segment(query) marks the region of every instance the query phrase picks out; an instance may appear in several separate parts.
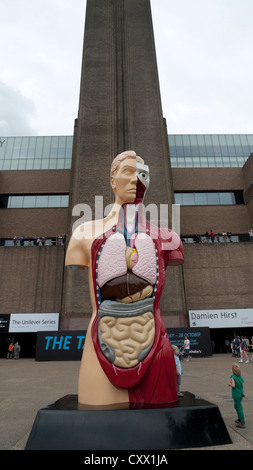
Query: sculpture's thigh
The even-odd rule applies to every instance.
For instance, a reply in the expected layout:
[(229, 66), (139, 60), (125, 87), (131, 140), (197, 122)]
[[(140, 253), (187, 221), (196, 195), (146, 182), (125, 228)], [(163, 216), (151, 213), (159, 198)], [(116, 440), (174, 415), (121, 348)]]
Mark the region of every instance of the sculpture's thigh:
[(102, 368), (97, 357), (93, 344), (89, 326), (87, 332), (83, 354), (79, 373), (78, 396), (78, 403), (90, 405), (104, 405), (116, 403), (125, 403), (129, 401), (128, 390), (116, 388), (107, 377)]

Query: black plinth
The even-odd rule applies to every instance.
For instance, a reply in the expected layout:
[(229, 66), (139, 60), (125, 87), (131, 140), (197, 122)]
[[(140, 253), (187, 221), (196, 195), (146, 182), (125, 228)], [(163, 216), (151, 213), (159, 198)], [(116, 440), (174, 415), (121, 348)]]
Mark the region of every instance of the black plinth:
[(229, 444), (231, 440), (217, 405), (211, 403), (188, 392), (184, 392), (184, 397), (179, 399), (177, 403), (159, 406), (139, 405), (130, 409), (128, 404), (115, 407), (85, 407), (78, 404), (77, 395), (67, 395), (49, 406), (38, 411), (33, 427), (26, 446), (26, 450), (160, 450), (201, 447)]

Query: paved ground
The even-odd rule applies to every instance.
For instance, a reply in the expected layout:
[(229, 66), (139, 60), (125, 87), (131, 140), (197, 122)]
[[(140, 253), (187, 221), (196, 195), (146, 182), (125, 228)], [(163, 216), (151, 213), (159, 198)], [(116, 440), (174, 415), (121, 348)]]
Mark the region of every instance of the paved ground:
[[(77, 386), (80, 361), (70, 362), (37, 362), (32, 359), (24, 359), (14, 360), (0, 359), (0, 450), (23, 450), (25, 446), (38, 410), (50, 404), (56, 400), (68, 394), (77, 394)], [(214, 447), (203, 448), (200, 450), (253, 450), (253, 362), (241, 364), (243, 377), (245, 381), (243, 405), (246, 421), (246, 429), (237, 429), (234, 422), (236, 418), (231, 395), (231, 390), (227, 385), (230, 376), (232, 363), (238, 361), (229, 354), (215, 355), (209, 358), (195, 358), (188, 362), (183, 362), (182, 391), (186, 390), (212, 402), (218, 405), (232, 440), (232, 444)]]

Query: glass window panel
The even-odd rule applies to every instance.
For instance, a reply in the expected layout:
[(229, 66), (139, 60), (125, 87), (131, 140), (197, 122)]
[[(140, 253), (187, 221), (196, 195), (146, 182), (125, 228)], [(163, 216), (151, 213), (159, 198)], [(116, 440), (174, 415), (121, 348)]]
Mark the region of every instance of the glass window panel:
[(44, 138), (43, 155), (43, 158), (49, 158), (51, 149), (51, 137), (49, 136), (45, 137)]
[(57, 161), (57, 169), (64, 169), (65, 163), (65, 159), (61, 158), (58, 158)]
[(34, 159), (27, 159), (26, 162), (26, 168), (24, 169), (29, 170), (33, 169)]
[(19, 162), (18, 166), (18, 170), (24, 170), (26, 167), (26, 159), (20, 159)]
[(7, 158), (7, 159), (12, 157), (13, 151), (14, 146), (15, 138), (11, 137), (13, 138), (8, 138), (7, 140), (6, 147), (5, 158)]
[(69, 196), (67, 195), (62, 195), (61, 198), (61, 207), (68, 207), (69, 205)]
[(183, 204), (182, 195), (181, 193), (176, 193), (174, 194), (175, 200), (175, 204), (178, 204), (182, 205)]
[(8, 139), (6, 138), (1, 138), (0, 141), (1, 141), (0, 148), (0, 159), (3, 160), (4, 158), (8, 143)]
[(235, 147), (236, 155), (241, 156), (243, 155), (243, 152), (241, 144), (240, 137), (238, 134), (234, 134), (236, 135), (233, 135), (233, 139)]
[(18, 159), (13, 160), (15, 159), (11, 160), (11, 165), (10, 169), (12, 170), (16, 170), (18, 169), (18, 165), (19, 161)]
[(249, 156), (250, 152), (251, 152), (249, 143), (247, 137), (248, 136), (244, 134), (242, 135), (241, 133), (240, 138), (240, 139), (242, 147), (243, 155), (247, 157)]
[(207, 155), (206, 150), (205, 142), (204, 137), (203, 135), (197, 135), (198, 144), (199, 148), (199, 152), (201, 157), (205, 157)]
[(209, 205), (219, 205), (220, 203), (219, 197), (219, 193), (207, 193), (207, 201)]
[(195, 204), (198, 205), (207, 205), (207, 197), (206, 193), (195, 193)]
[(220, 135), (218, 136), (219, 138), (221, 153), (221, 155), (224, 156), (228, 156), (229, 154), (228, 150), (227, 143), (225, 135)]
[(168, 138), (169, 138), (169, 142), (170, 156), (173, 157), (171, 156), (176, 156), (176, 150), (175, 137), (173, 135), (169, 135)]
[(4, 160), (3, 163), (3, 170), (10, 170), (11, 166), (11, 160)]
[(253, 134), (247, 134), (247, 139), (250, 149), (251, 153), (253, 150)]
[(47, 159), (42, 159), (41, 162), (41, 169), (49, 169), (49, 161), (51, 160)]
[(37, 169), (37, 170), (41, 169), (41, 162), (44, 160), (39, 159), (35, 159), (34, 162), (33, 169)]
[(214, 156), (213, 144), (212, 143), (211, 135), (206, 135), (204, 136), (206, 147), (207, 156)]
[(195, 205), (194, 193), (182, 193), (182, 197), (183, 205)]
[(23, 204), (23, 208), (31, 208), (35, 207), (35, 202), (36, 196), (24, 196)]
[(177, 156), (184, 156), (184, 149), (183, 144), (182, 135), (175, 135), (175, 140), (176, 146)]
[(58, 158), (64, 158), (65, 156), (65, 147), (59, 147), (58, 150)]
[(20, 151), (21, 147), (22, 139), (21, 137), (16, 137), (14, 140), (14, 146), (12, 156), (15, 158), (19, 158)]
[(42, 137), (37, 137), (36, 143), (35, 156), (36, 160), (37, 158), (40, 159), (42, 157), (44, 141), (44, 138)]
[(213, 135), (211, 136), (212, 140), (212, 141), (214, 153), (215, 156), (221, 156), (221, 152), (219, 140), (218, 135)]
[(236, 154), (234, 145), (233, 136), (228, 134), (226, 136), (227, 145), (229, 154), (229, 156), (236, 156)]
[(48, 196), (48, 207), (60, 207), (61, 203), (61, 196), (57, 195), (52, 195), (54, 196)]
[(36, 206), (37, 208), (42, 207), (48, 207), (48, 196), (42, 195), (36, 197)]
[(232, 193), (228, 192), (223, 192), (225, 193), (219, 193), (220, 204), (223, 205), (229, 205), (234, 204), (232, 196)]
[(11, 208), (22, 208), (23, 206), (23, 196), (12, 196), (9, 198), (9, 202), (8, 207)]
[(191, 151), (191, 147), (189, 135), (183, 135), (182, 137), (184, 149), (184, 153), (185, 157), (191, 157), (192, 155)]
[(0, 170), (2, 170), (3, 169), (3, 165), (4, 161), (2, 160), (0, 160)]
[(71, 169), (71, 166), (72, 160), (67, 158), (65, 160), (65, 169)]
[(199, 157), (199, 151), (197, 137), (196, 135), (191, 135), (189, 136), (190, 140), (192, 156), (195, 157)]
[(55, 158), (50, 158), (49, 163), (49, 169), (56, 169), (57, 167), (57, 159)]

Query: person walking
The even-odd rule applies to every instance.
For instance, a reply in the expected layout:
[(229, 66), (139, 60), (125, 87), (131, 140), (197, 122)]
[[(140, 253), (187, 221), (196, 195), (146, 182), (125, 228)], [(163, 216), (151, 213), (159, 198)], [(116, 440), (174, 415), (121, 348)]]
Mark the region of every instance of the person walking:
[(241, 360), (240, 358), (239, 362), (243, 362), (243, 357), (245, 354), (246, 359), (245, 363), (249, 363), (249, 359), (247, 353), (247, 343), (246, 338), (242, 336), (241, 339)]
[(7, 359), (11, 359), (13, 356), (13, 349), (14, 347), (13, 342), (11, 342), (8, 348)]
[(183, 373), (182, 366), (179, 357), (179, 351), (177, 346), (176, 345), (172, 345), (175, 361), (177, 373), (177, 396), (180, 397), (184, 397), (184, 394), (180, 392), (181, 380), (181, 376)]
[(187, 336), (185, 336), (185, 338), (184, 345), (183, 345), (186, 357), (186, 360), (188, 363), (189, 359), (190, 343), (190, 342)]
[(240, 346), (241, 340), (240, 342), (240, 337), (237, 335), (235, 339), (234, 338), (235, 352), (239, 358), (240, 350)]
[(242, 405), (241, 401), (244, 396), (243, 386), (244, 380), (241, 375), (241, 370), (239, 365), (237, 364), (232, 364), (232, 374), (230, 377), (230, 381), (228, 384), (232, 389), (232, 397), (234, 401), (234, 407), (237, 413), (238, 418), (235, 422), (237, 427), (241, 428), (245, 428), (245, 419)]
[(20, 352), (21, 348), (18, 342), (17, 341), (14, 345), (14, 359), (19, 359), (20, 355)]

